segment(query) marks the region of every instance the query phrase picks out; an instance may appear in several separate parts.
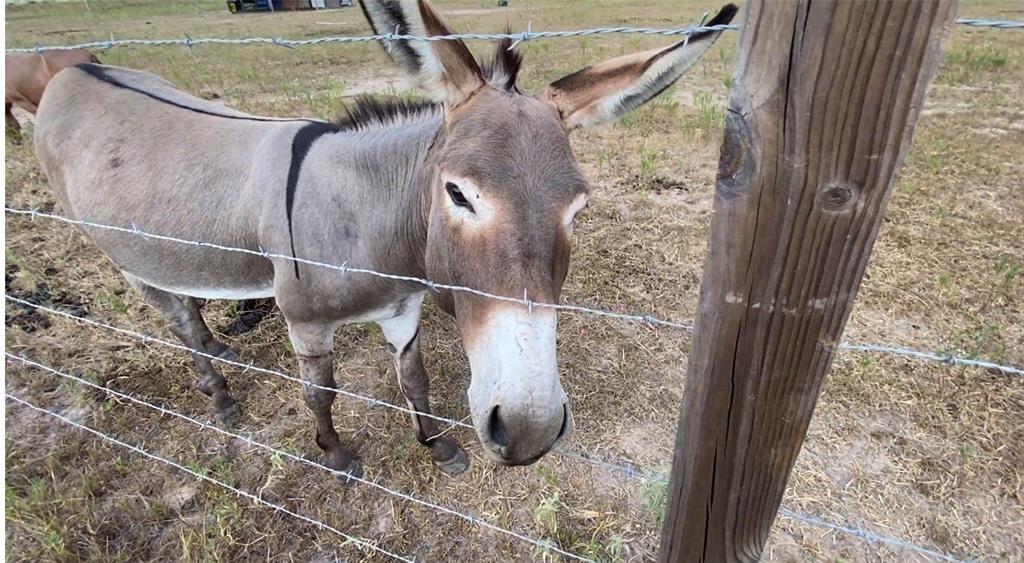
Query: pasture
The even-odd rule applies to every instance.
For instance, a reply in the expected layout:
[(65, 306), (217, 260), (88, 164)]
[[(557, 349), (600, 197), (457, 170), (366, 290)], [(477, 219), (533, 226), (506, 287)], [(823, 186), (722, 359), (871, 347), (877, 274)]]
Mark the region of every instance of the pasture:
[[(876, 354), (841, 352), (835, 361), (790, 484), (764, 558), (770, 561), (923, 561), (935, 558), (817, 525), (798, 515), (890, 536), (960, 559), (1024, 560), (1024, 377)], [(1018, 366), (1024, 364), (1024, 100), (1024, 31), (955, 27), (846, 331), (846, 339), (977, 357)], [(484, 461), (471, 431), (451, 430), (472, 458), (468, 472), (452, 479), (434, 468), (402, 413), (341, 397), (333, 404), (337, 427), (357, 445), (368, 478), (401, 492), (467, 513), (590, 559), (647, 561), (656, 553), (668, 473), (691, 333), (566, 312), (559, 322), (559, 358), (563, 383), (573, 403), (576, 431), (563, 447), (602, 460), (641, 468), (655, 478), (638, 477), (554, 452), (528, 468), (499, 468)], [(342, 561), (381, 559), (320, 528), (277, 513), (9, 402), (5, 421), (7, 554), (11, 561), (251, 560)], [(720, 133), (738, 34), (728, 32), (711, 52), (663, 96), (612, 126), (575, 132), (572, 145), (594, 195), (574, 229), (574, 254), (563, 300), (571, 303), (686, 322), (694, 317), (711, 208)], [(7, 361), (7, 391), (62, 415), (385, 548), (424, 561), (559, 560), (556, 553), (365, 486), (343, 487), (327, 473), (11, 361)], [(124, 47), (96, 53), (104, 62), (154, 72), (192, 93), (257, 115), (333, 117), (349, 97), (367, 92), (408, 96), (397, 69), (376, 44), (359, 43), (286, 49), (278, 46)], [(370, 31), (358, 10), (232, 15), (220, 1), (94, 1), (7, 6), (8, 47), (73, 43), (114, 35), (122, 38), (364, 35)], [(199, 420), (209, 420), (210, 401), (197, 391), (191, 358), (173, 349), (7, 303), (5, 349)], [(171, 339), (155, 311), (140, 300), (89, 240), (65, 223), (6, 216), (6, 294), (106, 323)], [(718, 2), (568, 2), (435, 2), (459, 32), (613, 26), (677, 27), (693, 22)], [(298, 385), (260, 372), (224, 369), (243, 410), (232, 430), (300, 456), (319, 457)], [(632, 35), (526, 41), (521, 87), (529, 91), (588, 64), (671, 41)], [(422, 342), (436, 415), (464, 419), (469, 368), (452, 321), (429, 305)], [(404, 405), (380, 331), (369, 325), (344, 328), (335, 349), (335, 374), (343, 389)], [(6, 204), (60, 213), (38, 169), (30, 142), (6, 140)], [(226, 341), (254, 366), (294, 373), (296, 368), (280, 315), (272, 315), (257, 330)], [(962, 2), (960, 16), (1022, 19), (1013, 1)], [(234, 315), (231, 302), (208, 302), (205, 311), (213, 330), (223, 329)], [(492, 47), (473, 41), (478, 56)]]

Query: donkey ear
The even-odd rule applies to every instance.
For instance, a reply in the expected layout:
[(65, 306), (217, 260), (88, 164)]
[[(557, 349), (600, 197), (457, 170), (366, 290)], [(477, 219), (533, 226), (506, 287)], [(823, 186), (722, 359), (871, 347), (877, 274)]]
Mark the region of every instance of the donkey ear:
[[(652, 99), (670, 86), (701, 57), (708, 51), (721, 34), (721, 31), (706, 31), (690, 35), (687, 39), (667, 48), (657, 49), (616, 58), (584, 69), (551, 83), (541, 95), (556, 104), (566, 126), (570, 128), (595, 125), (611, 121), (633, 110)], [(705, 26), (728, 24), (739, 10), (734, 4), (728, 4)]]
[[(463, 101), (473, 92), (484, 84), (482, 72), (465, 44), (460, 40), (423, 41), (419, 40), (382, 41), (381, 45), (387, 49), (395, 62), (433, 99), (453, 106)], [(426, 0), (362, 0), (361, 6), (376, 35), (406, 35), (429, 36), (451, 35), (452, 31), (446, 26), (440, 16)]]

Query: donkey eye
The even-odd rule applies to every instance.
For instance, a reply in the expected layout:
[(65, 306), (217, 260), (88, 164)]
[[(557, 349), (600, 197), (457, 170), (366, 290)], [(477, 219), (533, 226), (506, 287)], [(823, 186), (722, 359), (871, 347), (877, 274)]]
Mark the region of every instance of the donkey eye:
[(465, 208), (472, 212), (474, 211), (472, 206), (458, 187), (458, 186), (451, 182), (446, 182), (445, 188), (452, 201), (456, 206)]

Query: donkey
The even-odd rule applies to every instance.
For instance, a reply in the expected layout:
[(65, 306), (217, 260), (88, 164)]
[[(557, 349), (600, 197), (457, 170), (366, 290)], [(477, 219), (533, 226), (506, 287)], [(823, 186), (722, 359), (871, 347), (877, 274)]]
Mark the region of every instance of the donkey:
[(83, 62), (100, 63), (99, 59), (87, 51), (75, 49), (69, 50), (44, 51), (37, 53), (6, 53), (5, 58), (5, 116), (7, 128), (20, 135), (20, 125), (12, 113), (12, 106), (16, 105), (29, 112), (35, 114), (48, 82), (61, 70)]
[[(305, 382), (304, 399), (315, 420), (316, 440), (331, 468), (359, 476), (361, 464), (339, 438), (332, 421), (332, 341), (340, 323), (378, 322), (389, 346), (418, 440), (430, 449), (433, 462), (449, 475), (466, 470), (468, 455), (429, 418), (428, 381), (420, 355), (420, 313), (428, 289), (419, 283), (341, 272), (285, 259), (290, 256), (421, 278), (512, 297), (557, 303), (569, 266), (572, 219), (587, 204), (588, 188), (570, 150), (569, 133), (573, 128), (607, 122), (643, 104), (668, 87), (710, 48), (721, 32), (707, 32), (668, 47), (613, 59), (554, 81), (539, 95), (525, 95), (515, 86), (521, 58), (502, 41), (489, 65), (479, 65), (462, 41), (394, 41), (388, 52), (433, 101), (358, 101), (336, 122), (258, 117), (205, 103), (151, 74), (88, 63), (58, 75), (44, 95), (35, 132), (36, 152), (54, 193), (69, 216), (112, 225), (136, 224), (143, 230), (285, 256), (273, 258), (177, 244), (89, 227), (82, 227), (146, 301), (164, 314), (172, 331), (191, 349), (226, 358), (233, 353), (209, 331), (195, 304), (195, 298), (233, 299), (276, 298)], [(485, 458), (502, 466), (534, 463), (571, 430), (572, 418), (556, 362), (556, 316), (554, 310), (488, 299), (466, 292), (441, 291), (434, 298), (454, 318), (470, 362), (469, 407)], [(364, 1), (362, 9), (376, 32), (434, 36), (452, 34), (427, 0)], [(226, 381), (206, 356), (193, 354), (200, 375), (199, 390), (212, 397), (216, 412), (226, 416), (234, 406)], [(709, 24), (729, 23), (737, 9), (728, 4)]]

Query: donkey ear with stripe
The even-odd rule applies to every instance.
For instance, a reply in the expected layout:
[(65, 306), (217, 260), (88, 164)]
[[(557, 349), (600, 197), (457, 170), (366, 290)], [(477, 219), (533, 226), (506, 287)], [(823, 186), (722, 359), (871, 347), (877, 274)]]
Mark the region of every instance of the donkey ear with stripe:
[[(416, 82), (417, 86), (433, 99), (451, 106), (459, 104), (485, 83), (481, 69), (462, 40), (445, 40), (431, 41), (398, 39), (380, 41), (396, 63)], [(389, 35), (441, 36), (454, 34), (427, 0), (362, 0), (361, 7), (376, 35)]]
[[(672, 46), (615, 58), (568, 75), (550, 84), (541, 95), (553, 102), (558, 109), (566, 126), (570, 128), (590, 126), (610, 122), (646, 103), (669, 87), (712, 47), (722, 31), (705, 31), (693, 34)], [(727, 4), (705, 26), (729, 24), (739, 9), (734, 4)]]

